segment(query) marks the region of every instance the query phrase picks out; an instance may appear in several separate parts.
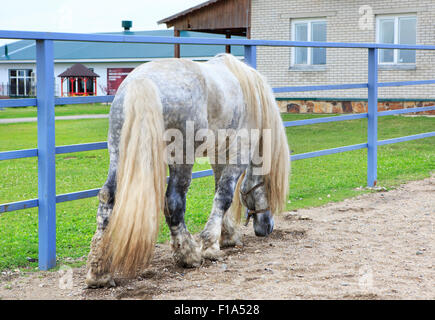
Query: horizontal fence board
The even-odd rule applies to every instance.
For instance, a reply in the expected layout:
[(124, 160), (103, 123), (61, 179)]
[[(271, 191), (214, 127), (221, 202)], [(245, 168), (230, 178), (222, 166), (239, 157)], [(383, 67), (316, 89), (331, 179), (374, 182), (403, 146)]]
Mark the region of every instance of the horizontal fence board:
[(61, 97), (55, 98), (55, 105), (76, 104), (99, 103), (112, 102), (115, 96), (111, 95), (107, 95), (105, 96), (96, 96), (76, 97)]
[(385, 116), (399, 114), (403, 114), (417, 112), (421, 112), (435, 110), (435, 106), (430, 106), (426, 107), (419, 107), (413, 108), (401, 109), (386, 111), (378, 112), (378, 116)]
[(37, 99), (35, 98), (25, 98), (21, 99), (0, 99), (0, 108), (19, 107), (36, 106), (37, 102)]
[(435, 131), (433, 132), (431, 132), (413, 135), (403, 137), (381, 140), (377, 142), (378, 146), (402, 142), (415, 140), (417, 139), (421, 139), (435, 136)]
[[(64, 194), (58, 195), (56, 197), (56, 203), (60, 203), (93, 197), (97, 196), (101, 188), (95, 188), (97, 189), (92, 189), (81, 191)], [(24, 209), (30, 208), (38, 206), (38, 199), (29, 200), (4, 204), (0, 204), (0, 213), (5, 212), (9, 212)], [(213, 175), (213, 170), (205, 170), (192, 173), (192, 179), (195, 179)]]
[(333, 90), (355, 89), (362, 88), (368, 88), (368, 84), (367, 83), (363, 83), (361, 84), (349, 84), (327, 85), (305, 86), (299, 86), (283, 87), (273, 88), (273, 92), (276, 93), (295, 92), (312, 91)]
[[(96, 142), (94, 143), (90, 143), (71, 145), (61, 146), (57, 146), (55, 150), (56, 150), (56, 154), (61, 154), (79, 152), (96, 150), (107, 149), (107, 142)], [(29, 157), (36, 157), (38, 154), (38, 149), (27, 149), (25, 150), (16, 150), (12, 151), (0, 152), (0, 160), (8, 160), (24, 158)]]
[(99, 191), (102, 188), (95, 188), (97, 189), (92, 189), (81, 191), (64, 194), (58, 195), (56, 197), (56, 203), (60, 203), (70, 201), (88, 198), (97, 196)]
[[(113, 95), (109, 95), (105, 96), (98, 96), (76, 97), (59, 97), (55, 98), (55, 105), (77, 104), (98, 103), (109, 103), (113, 101), (114, 97)], [(32, 98), (24, 99), (0, 99), (0, 108), (20, 107), (37, 106), (37, 99)]]
[(259, 46), (292, 47), (310, 47), (333, 48), (356, 48), (389, 49), (431, 50), (435, 50), (435, 45), (409, 45), (391, 44), (369, 43), (355, 43), (333, 42), (318, 42), (274, 40), (235, 39), (198, 38), (170, 37), (148, 36), (124, 35), (92, 34), (69, 33), (47, 32), (21, 31), (0, 30), (0, 38), (7, 39), (48, 40), (71, 41), (104, 42), (148, 43), (171, 44), (216, 45), (236, 45)]
[(97, 143), (92, 143), (80, 144), (72, 145), (60, 146), (56, 147), (56, 154), (61, 154), (79, 152), (95, 150), (107, 149), (107, 142), (95, 142)]
[(409, 81), (391, 82), (382, 82), (378, 83), (378, 87), (392, 87), (403, 86), (418, 85), (422, 85), (435, 84), (435, 80), (420, 80), (416, 81)]
[(340, 147), (329, 149), (322, 150), (311, 152), (299, 154), (291, 155), (290, 160), (293, 161), (317, 157), (328, 155), (345, 152), (361, 149), (369, 147), (367, 143), (361, 143), (363, 144), (359, 144), (348, 146)]
[(24, 150), (16, 150), (12, 151), (0, 152), (0, 160), (9, 160), (22, 158), (31, 157), (36, 157), (38, 154), (38, 149), (26, 149)]
[(25, 209), (33, 208), (38, 206), (38, 199), (31, 199), (29, 200), (21, 201), (3, 204), (0, 204), (0, 213), (15, 211)]
[(363, 113), (361, 114), (355, 114), (339, 116), (309, 119), (290, 121), (283, 122), (284, 127), (289, 127), (300, 126), (316, 124), (323, 123), (335, 122), (339, 121), (354, 120), (366, 118), (368, 117), (367, 113)]
[(200, 178), (213, 175), (213, 170), (209, 169), (211, 170), (206, 170), (194, 172), (192, 174), (192, 179)]

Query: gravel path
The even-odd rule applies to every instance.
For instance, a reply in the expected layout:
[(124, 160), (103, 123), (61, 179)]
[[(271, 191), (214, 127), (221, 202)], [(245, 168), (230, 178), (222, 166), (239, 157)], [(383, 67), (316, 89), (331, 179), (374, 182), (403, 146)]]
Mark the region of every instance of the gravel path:
[(435, 175), (428, 179), (408, 183), (388, 192), (379, 192), (364, 195), (338, 203), (331, 203), (322, 207), (301, 210), (285, 213), (277, 217), (274, 232), (267, 238), (258, 238), (253, 235), (252, 225), (242, 228), (244, 247), (225, 249), (225, 257), (220, 262), (207, 262), (197, 269), (184, 269), (176, 267), (172, 263), (169, 246), (165, 244), (158, 245), (152, 265), (139, 278), (132, 280), (118, 280), (118, 287), (109, 289), (88, 290), (84, 288), (85, 267), (58, 272), (12, 273), (0, 276), (0, 299), (431, 299), (435, 299), (434, 250), (435, 195)]

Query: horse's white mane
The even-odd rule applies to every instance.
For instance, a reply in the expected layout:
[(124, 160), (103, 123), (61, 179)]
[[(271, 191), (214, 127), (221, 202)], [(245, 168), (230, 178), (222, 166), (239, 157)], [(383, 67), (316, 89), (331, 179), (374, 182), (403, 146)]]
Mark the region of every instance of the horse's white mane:
[[(253, 116), (258, 129), (271, 129), (271, 145), (269, 154), (263, 154), (263, 161), (269, 161), (270, 165), (270, 173), (265, 178), (268, 194), (269, 205), (272, 213), (280, 212), (284, 207), (286, 202), (289, 186), (290, 157), (287, 138), (278, 107), (273, 93), (265, 78), (257, 71), (233, 56), (228, 54), (222, 54), (218, 56), (223, 57), (226, 65), (239, 81), (247, 107), (247, 112)], [(234, 199), (232, 203), (237, 203), (239, 199)], [(235, 194), (237, 198), (239, 194), (237, 189)], [(240, 212), (235, 216), (240, 218)], [(240, 184), (240, 180), (237, 187), (239, 190)]]

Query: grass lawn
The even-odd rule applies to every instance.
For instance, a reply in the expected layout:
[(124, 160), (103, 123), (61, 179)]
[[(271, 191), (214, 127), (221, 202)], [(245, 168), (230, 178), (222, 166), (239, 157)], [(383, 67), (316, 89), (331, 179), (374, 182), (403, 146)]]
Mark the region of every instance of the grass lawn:
[[(65, 105), (60, 105), (55, 107), (55, 115), (58, 116), (79, 115), (92, 114), (108, 114), (110, 110), (110, 104), (98, 103), (93, 104), (87, 104)], [(0, 109), (0, 119), (20, 118), (37, 117), (37, 107), (15, 107), (13, 108), (8, 108)]]
[[(292, 210), (305, 207), (318, 206), (333, 201), (337, 201), (370, 191), (356, 188), (366, 185), (366, 150), (355, 151), (292, 162), (292, 172), (287, 209)], [(388, 189), (408, 180), (422, 179), (435, 170), (435, 137), (379, 147), (378, 172), (378, 184)], [(67, 264), (70, 258), (76, 259), (87, 255), (91, 239), (96, 227), (96, 211), (98, 203), (96, 197), (57, 204), (57, 250), (58, 264)], [(28, 262), (26, 258), (37, 258), (37, 208), (0, 214), (0, 270), (9, 268), (24, 267), (36, 268), (37, 264)], [(342, 122), (287, 128), (287, 134), (291, 150), (295, 154), (367, 142), (367, 121), (362, 119)], [(105, 180), (108, 168), (108, 150), (100, 150), (77, 153), (56, 155), (57, 181), (56, 186), (57, 194), (101, 187)], [(35, 158), (0, 161), (0, 203), (18, 201), (37, 197), (37, 162)], [(108, 125), (107, 119), (56, 121), (56, 145), (62, 145), (102, 141), (106, 140)], [(198, 232), (203, 228), (211, 208), (214, 190), (213, 176), (193, 180), (188, 196), (186, 220), (189, 230), (194, 233)], [(435, 118), (423, 117), (387, 116), (379, 118), (379, 139), (385, 139), (431, 131), (435, 131)], [(0, 151), (13, 150), (36, 147), (36, 123), (0, 124)], [(159, 242), (169, 240), (169, 231), (162, 219)], [(284, 114), (283, 120), (288, 121), (316, 117), (312, 115), (298, 115)], [(194, 171), (203, 170), (210, 167), (206, 164), (196, 164)]]

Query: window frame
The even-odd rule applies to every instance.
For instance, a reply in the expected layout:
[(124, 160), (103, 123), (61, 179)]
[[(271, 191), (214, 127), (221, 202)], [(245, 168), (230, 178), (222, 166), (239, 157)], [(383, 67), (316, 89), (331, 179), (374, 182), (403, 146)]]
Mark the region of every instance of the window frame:
[[(29, 68), (18, 68), (16, 69), (8, 69), (8, 77), (10, 89), (8, 94), (11, 96), (22, 97), (30, 96), (33, 87), (35, 82), (35, 78), (33, 69)], [(23, 86), (24, 92), (22, 95), (19, 91), (19, 80), (22, 79), (23, 82)], [(16, 92), (13, 94), (11, 93), (12, 81), (14, 79), (16, 83), (15, 88)], [(21, 70), (25, 74), (21, 75), (19, 74)], [(15, 71), (15, 75), (11, 75), (13, 71)], [(28, 87), (28, 79), (29, 81), (29, 86), (31, 87)], [(28, 75), (28, 74), (30, 70), (30, 75)]]
[[(417, 43), (417, 24), (418, 22), (417, 15), (412, 13), (406, 14), (399, 14), (377, 15), (376, 18), (376, 42), (380, 44), (381, 34), (381, 21), (389, 19), (390, 20), (394, 19), (394, 44), (399, 44), (400, 38), (400, 32), (399, 21), (404, 18), (407, 19), (414, 18), (416, 23), (416, 30), (415, 39)], [(378, 61), (378, 65), (389, 66), (415, 66), (417, 61), (411, 62), (400, 62), (399, 60), (400, 49), (393, 49), (393, 62), (381, 62), (381, 54), (379, 54)]]
[[(291, 19), (291, 40), (296, 42), (296, 24), (307, 24), (307, 41), (312, 41), (312, 24), (321, 22), (326, 25), (326, 37), (327, 35), (327, 21), (326, 17), (322, 18), (313, 18)], [(307, 47), (307, 64), (296, 64), (296, 47), (291, 47), (291, 59), (290, 63), (291, 67), (305, 67), (309, 68), (326, 66), (327, 62), (326, 60), (324, 64), (313, 64), (313, 47)]]

